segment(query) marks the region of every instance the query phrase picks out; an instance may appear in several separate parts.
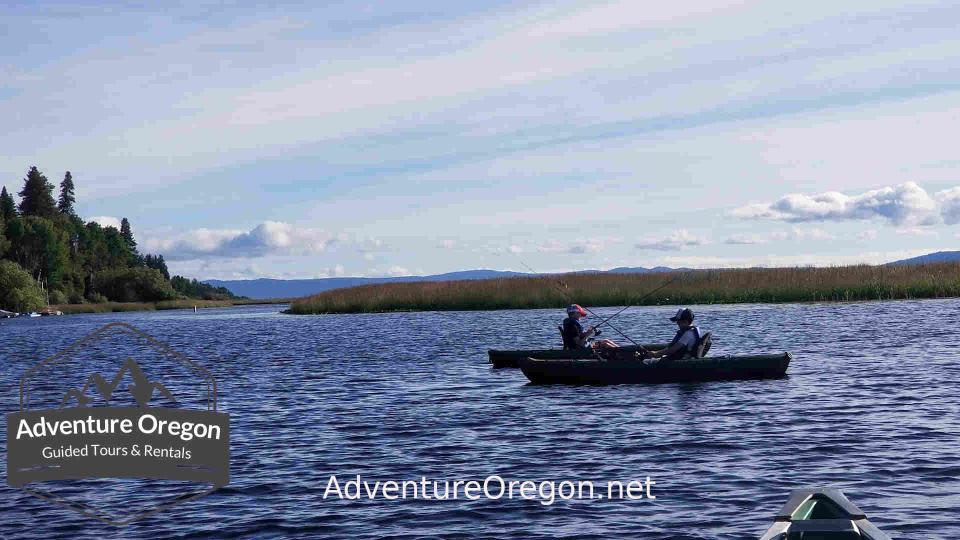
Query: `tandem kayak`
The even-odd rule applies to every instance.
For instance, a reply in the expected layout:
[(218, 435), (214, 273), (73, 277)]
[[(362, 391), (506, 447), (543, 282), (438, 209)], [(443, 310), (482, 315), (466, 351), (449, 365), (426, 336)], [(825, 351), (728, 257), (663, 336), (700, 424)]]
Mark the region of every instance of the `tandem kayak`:
[(784, 377), (792, 356), (789, 352), (779, 354), (707, 357), (676, 360), (659, 360), (648, 363), (626, 355), (610, 358), (524, 358), (517, 363), (526, 377), (534, 384), (580, 384), (599, 385), (633, 383), (696, 382), (700, 381), (779, 378)]
[[(496, 368), (517, 368), (519, 360), (527, 358), (552, 359), (594, 358), (596, 355), (593, 349), (585, 348), (583, 349), (553, 349), (531, 350), (488, 350), (489, 362)], [(667, 348), (668, 343), (641, 344), (645, 349), (656, 350)], [(628, 346), (618, 347), (619, 351), (632, 354), (638, 351), (640, 347), (632, 345)]]
[(889, 536), (882, 532), (867, 519), (866, 515), (839, 490), (831, 488), (824, 489), (805, 489), (792, 492), (787, 502), (777, 515), (774, 523), (759, 540), (822, 539), (851, 540), (891, 540)]

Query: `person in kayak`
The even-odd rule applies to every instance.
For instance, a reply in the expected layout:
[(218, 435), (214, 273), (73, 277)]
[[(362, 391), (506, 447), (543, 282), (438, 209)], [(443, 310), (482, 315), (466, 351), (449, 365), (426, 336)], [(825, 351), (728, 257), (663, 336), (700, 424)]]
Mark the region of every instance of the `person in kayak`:
[(598, 330), (591, 326), (584, 330), (579, 320), (587, 316), (587, 311), (578, 304), (572, 304), (567, 307), (566, 312), (568, 316), (564, 319), (560, 328), (562, 336), (564, 349), (578, 349), (590, 347), (597, 348), (611, 348), (619, 346), (614, 342), (608, 339), (598, 340), (594, 340), (591, 345), (589, 339), (599, 334)]
[(667, 348), (656, 351), (650, 351), (649, 356), (653, 358), (664, 358), (670, 360), (682, 359), (688, 356), (696, 356), (696, 351), (701, 339), (700, 329), (693, 325), (694, 317), (694, 313), (688, 308), (680, 308), (677, 313), (669, 319), (678, 325), (678, 330), (670, 344)]

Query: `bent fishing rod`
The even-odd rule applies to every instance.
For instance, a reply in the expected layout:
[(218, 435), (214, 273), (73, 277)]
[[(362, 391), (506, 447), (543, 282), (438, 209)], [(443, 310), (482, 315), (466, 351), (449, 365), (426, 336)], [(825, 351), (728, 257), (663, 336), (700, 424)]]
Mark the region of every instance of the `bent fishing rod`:
[[(569, 287), (563, 281), (556, 277), (557, 281), (554, 285), (568, 301), (572, 303), (572, 299), (568, 293)], [(645, 348), (623, 332), (608, 322), (607, 325), (608, 326), (634, 345), (645, 351)], [(539, 274), (538, 273), (518, 257), (522, 265), (535, 275)], [(588, 308), (583, 309), (600, 320), (601, 317)], [(597, 330), (597, 326), (593, 326), (596, 335), (599, 335), (599, 331)]]

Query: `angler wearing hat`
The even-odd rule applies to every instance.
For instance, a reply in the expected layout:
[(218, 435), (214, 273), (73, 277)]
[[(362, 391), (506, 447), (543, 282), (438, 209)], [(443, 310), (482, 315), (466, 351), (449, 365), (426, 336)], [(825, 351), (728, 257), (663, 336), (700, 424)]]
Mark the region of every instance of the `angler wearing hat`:
[(670, 320), (676, 323), (679, 329), (668, 347), (658, 351), (651, 351), (649, 355), (655, 358), (664, 357), (669, 360), (681, 359), (688, 356), (696, 356), (697, 348), (701, 340), (700, 328), (693, 326), (694, 314), (689, 308), (681, 308), (677, 312)]
[[(598, 330), (590, 325), (585, 331), (578, 320), (587, 316), (587, 312), (584, 308), (577, 304), (571, 304), (566, 308), (567, 318), (563, 320), (562, 324), (560, 327), (564, 349), (578, 349), (590, 347), (589, 342), (590, 338), (599, 334)], [(594, 348), (605, 347), (617, 347), (617, 344), (610, 340), (604, 339), (594, 341), (592, 345)]]

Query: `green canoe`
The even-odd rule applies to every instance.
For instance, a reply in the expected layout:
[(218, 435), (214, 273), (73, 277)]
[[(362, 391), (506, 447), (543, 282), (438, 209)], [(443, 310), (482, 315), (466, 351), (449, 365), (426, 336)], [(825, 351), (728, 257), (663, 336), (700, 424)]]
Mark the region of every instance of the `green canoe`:
[(831, 488), (824, 489), (805, 489), (793, 491), (787, 502), (775, 518), (774, 523), (759, 540), (891, 540), (889, 536), (883, 533), (867, 519), (866, 515), (839, 490)]
[[(489, 362), (496, 368), (517, 368), (519, 360), (532, 357), (543, 359), (582, 358), (595, 358), (594, 350), (587, 348), (570, 350), (558, 349), (524, 350), (488, 350)], [(656, 350), (667, 348), (668, 343), (642, 344), (645, 349)], [(640, 349), (636, 346), (631, 345), (619, 347), (619, 350), (632, 354)]]
[(639, 383), (695, 382), (699, 381), (780, 378), (784, 376), (792, 356), (789, 352), (777, 354), (741, 356), (722, 356), (676, 360), (660, 360), (650, 363), (625, 355), (609, 359), (597, 358), (537, 358), (531, 357), (522, 359), (517, 363), (526, 377), (534, 384), (586, 384), (595, 385)]

